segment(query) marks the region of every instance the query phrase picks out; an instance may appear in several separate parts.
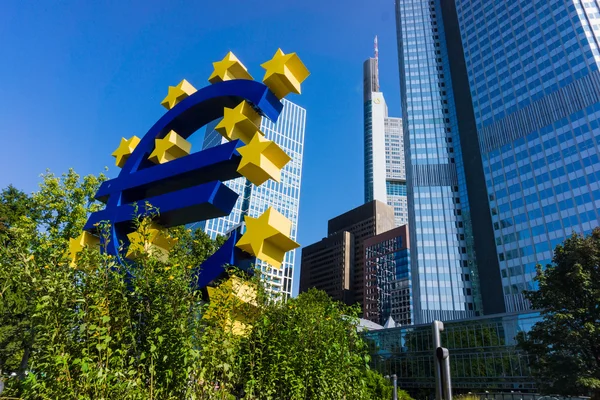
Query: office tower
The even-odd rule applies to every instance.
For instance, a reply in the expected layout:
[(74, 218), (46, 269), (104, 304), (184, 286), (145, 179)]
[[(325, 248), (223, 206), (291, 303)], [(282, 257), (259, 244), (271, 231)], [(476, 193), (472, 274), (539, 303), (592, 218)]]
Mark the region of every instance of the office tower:
[[(600, 35), (599, 3), (567, 1), (553, 2), (536, 1), (490, 2), (481, 0), (403, 1), (396, 2), (402, 86), (405, 129), (414, 129), (406, 134), (415, 140), (408, 145), (408, 152), (419, 152), (415, 128), (423, 113), (437, 110), (441, 99), (444, 116), (438, 112), (436, 118), (457, 127), (450, 126), (453, 152), (461, 152), (462, 157), (456, 157), (458, 180), (466, 183), (469, 212), (464, 211), (465, 204), (461, 196), (463, 226), (472, 228), (483, 308), (486, 313), (496, 312), (499, 308), (489, 294), (498, 292), (490, 266), (496, 265), (501, 292), (492, 296), (503, 299), (503, 309), (514, 311), (529, 308), (522, 291), (536, 288), (534, 266), (551, 262), (553, 248), (573, 232), (586, 233), (598, 225), (599, 178), (600, 84), (598, 39)], [(441, 97), (431, 98), (422, 91), (441, 92)], [(490, 249), (488, 231), (493, 233), (493, 252), (480, 249)], [(475, 210), (482, 204), (487, 207), (487, 217)], [(475, 166), (476, 160), (481, 160), (482, 170)], [(485, 189), (486, 201), (474, 201), (481, 198)], [(483, 260), (492, 253), (495, 260)]]
[(354, 241), (354, 269), (352, 286), (355, 303), (358, 303), (362, 309), (364, 300), (364, 259), (365, 255), (364, 244), (365, 239), (392, 229), (395, 227), (394, 209), (381, 201), (374, 200), (347, 212), (328, 221), (328, 233), (331, 235), (341, 231), (346, 231), (352, 234)]
[[(282, 170), (280, 183), (270, 180), (259, 186), (252, 185), (247, 179), (242, 177), (226, 182), (227, 186), (238, 193), (239, 197), (232, 212), (227, 216), (206, 221), (200, 224), (203, 230), (214, 239), (219, 235), (224, 235), (242, 222), (244, 214), (256, 218), (262, 214), (269, 206), (273, 207), (292, 222), (291, 239), (296, 240), (297, 236), (297, 229), (304, 141), (306, 110), (290, 101), (282, 99), (284, 107), (276, 124), (266, 118), (262, 118), (260, 129), (267, 139), (275, 141), (292, 159)], [(291, 296), (293, 284), (293, 270), (295, 259), (296, 249), (287, 253), (281, 269), (273, 268), (259, 259), (258, 264), (263, 272), (268, 286), (274, 293), (282, 293), (286, 296)], [(220, 143), (225, 140), (214, 128), (218, 121), (214, 121), (207, 126), (203, 148), (208, 148)]]
[[(350, 297), (345, 297), (351, 303), (358, 303), (362, 308), (364, 296), (364, 260), (365, 254), (364, 243), (366, 239), (394, 228), (394, 209), (386, 204), (375, 200), (347, 212), (328, 221), (328, 237), (310, 246), (305, 247), (302, 252), (301, 279), (300, 293), (312, 287), (318, 287), (325, 288), (324, 280), (328, 270), (336, 271), (329, 276), (338, 281), (329, 286), (337, 288), (346, 286), (346, 275), (340, 271), (350, 271)], [(339, 290), (324, 290), (333, 297), (339, 296)], [(346, 259), (346, 251), (350, 251), (350, 258)]]
[(354, 238), (351, 232), (340, 231), (302, 249), (301, 265), (300, 292), (304, 292), (313, 287), (324, 291), (334, 299), (345, 303), (349, 305), (353, 304), (354, 299), (352, 289), (354, 266)]
[(388, 116), (388, 108), (379, 87), (378, 55), (377, 36), (375, 42), (375, 58), (370, 58), (363, 64), (364, 92), (363, 96), (364, 106), (364, 169), (365, 203), (374, 200), (379, 200), (393, 207), (397, 226), (406, 224), (408, 219), (406, 191), (406, 181), (404, 161), (404, 143), (401, 118), (393, 118)]
[(404, 225), (364, 240), (365, 252), (365, 283), (364, 318), (380, 324), (384, 325), (390, 316), (397, 323), (401, 325), (408, 325), (412, 323), (412, 295), (411, 290), (412, 286), (410, 268), (410, 257), (408, 227)]
[[(465, 173), (468, 166), (464, 164), (454, 100), (454, 94), (444, 33), (444, 26), (439, 10), (439, 2), (420, 0), (397, 0), (396, 10), (404, 136), (405, 140), (411, 258), (411, 266), (414, 314), (415, 323), (426, 323), (435, 319), (448, 320), (472, 317), (483, 310), (504, 311), (497, 297), (485, 297), (492, 294), (491, 287), (500, 288), (498, 264), (478, 263), (475, 254), (486, 255), (481, 246), (486, 244), (494, 251), (491, 224), (484, 225), (486, 219), (478, 218), (477, 206), (483, 207), (489, 221), (485, 194), (475, 202), (474, 193), (469, 193)], [(477, 231), (488, 228), (487, 236)], [(477, 291), (480, 275), (482, 289)], [(481, 178), (481, 187), (486, 182)], [(473, 158), (465, 157), (469, 163)], [(482, 197), (484, 206), (480, 206)]]
[(551, 261), (553, 248), (574, 232), (587, 233), (598, 225), (600, 201), (600, 71), (600, 4), (596, 1), (581, 2), (572, 0), (550, 1), (517, 0), (513, 1), (458, 0), (444, 2), (443, 11), (453, 23), (458, 48), (462, 42), (464, 65), (478, 139), (482, 157), (507, 312), (528, 308), (522, 292), (537, 287), (533, 279), (537, 262), (544, 265)]

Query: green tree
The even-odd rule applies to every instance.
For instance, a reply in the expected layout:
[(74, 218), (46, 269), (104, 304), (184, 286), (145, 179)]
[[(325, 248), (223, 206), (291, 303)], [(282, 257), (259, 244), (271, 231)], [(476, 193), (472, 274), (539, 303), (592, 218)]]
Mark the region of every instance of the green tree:
[(35, 332), (33, 317), (39, 297), (38, 289), (49, 263), (63, 259), (68, 240), (74, 230), (83, 226), (85, 216), (91, 208), (96, 206), (93, 197), (98, 186), (105, 177), (87, 176), (82, 181), (76, 173), (70, 171), (61, 177), (57, 177), (50, 173), (43, 175), (43, 181), (38, 192), (28, 196), (11, 186), (3, 190), (0, 196), (0, 284), (0, 375), (15, 372), (22, 378), (28, 365), (28, 361), (34, 346)]
[(600, 397), (600, 229), (596, 228), (590, 235), (585, 237), (575, 234), (556, 247), (554, 251), (553, 264), (543, 268), (538, 265), (536, 279), (540, 290), (527, 292), (526, 295), (533, 308), (541, 310), (543, 320), (536, 323), (528, 334), (519, 336), (519, 346), (531, 355), (531, 367), (543, 392), (573, 395), (592, 393), (595, 398)]
[[(23, 353), (22, 338), (28, 325), (26, 315), (22, 313), (18, 304), (18, 300), (9, 289), (10, 280), (0, 279), (0, 298), (5, 300), (0, 302), (0, 380), (3, 372), (14, 372), (19, 371)], [(23, 192), (18, 190), (12, 186), (8, 186), (0, 194), (0, 246), (6, 249), (10, 246), (10, 227), (14, 225), (31, 210), (31, 199)], [(7, 308), (2, 306), (11, 303), (11, 307)]]
[(9, 227), (15, 224), (21, 217), (26, 215), (32, 210), (31, 203), (31, 199), (28, 195), (11, 185), (1, 191), (0, 193), (0, 235), (8, 235)]

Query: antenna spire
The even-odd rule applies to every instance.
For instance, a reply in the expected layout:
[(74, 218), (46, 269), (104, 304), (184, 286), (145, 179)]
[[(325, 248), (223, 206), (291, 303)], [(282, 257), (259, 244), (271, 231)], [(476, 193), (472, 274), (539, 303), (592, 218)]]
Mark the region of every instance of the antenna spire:
[(375, 59), (378, 60), (378, 37), (376, 34), (374, 41), (374, 49)]
[(376, 34), (374, 41), (375, 68), (374, 75), (374, 88), (373, 86), (374, 91), (379, 92), (380, 85), (379, 84), (379, 76), (378, 55), (378, 38)]

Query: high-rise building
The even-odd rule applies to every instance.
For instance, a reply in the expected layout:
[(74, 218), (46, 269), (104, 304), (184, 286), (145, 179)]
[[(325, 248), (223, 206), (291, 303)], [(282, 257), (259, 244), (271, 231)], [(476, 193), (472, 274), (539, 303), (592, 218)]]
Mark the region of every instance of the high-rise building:
[[(246, 178), (242, 177), (226, 182), (229, 187), (240, 195), (232, 212), (227, 216), (206, 221), (200, 224), (204, 231), (214, 239), (219, 235), (224, 235), (242, 223), (245, 215), (256, 218), (262, 214), (269, 206), (273, 207), (292, 222), (291, 239), (296, 240), (299, 206), (306, 113), (305, 109), (283, 98), (283, 109), (276, 123), (262, 117), (260, 129), (267, 139), (274, 141), (291, 157), (291, 161), (282, 169), (280, 183), (270, 180), (259, 186), (252, 185)], [(269, 289), (275, 293), (281, 293), (285, 296), (291, 296), (293, 285), (293, 272), (296, 250), (286, 253), (281, 269), (274, 268), (259, 259), (258, 263), (263, 273)], [(203, 145), (204, 149), (214, 146), (225, 140), (214, 128), (219, 121), (214, 121), (207, 126)]]
[(425, 323), (435, 319), (448, 320), (471, 317), (484, 310), (491, 312), (504, 312), (497, 259), (494, 254), (494, 241), (485, 191), (478, 190), (485, 185), (480, 156), (464, 153), (477, 148), (475, 134), (471, 132), (471, 138), (461, 136), (454, 98), (460, 88), (454, 88), (451, 76), (450, 63), (439, 0), (396, 0), (396, 10), (404, 136), (405, 140), (410, 239), (411, 247), (411, 263), (414, 315), (415, 323)]
[(354, 269), (352, 286), (355, 303), (358, 303), (362, 309), (364, 301), (365, 285), (364, 278), (365, 250), (364, 243), (366, 239), (392, 229), (395, 227), (394, 209), (381, 201), (374, 200), (349, 211), (328, 221), (328, 233), (331, 235), (341, 231), (346, 231), (351, 233), (354, 240)]
[(413, 311), (412, 302), (412, 282), (410, 268), (410, 257), (408, 229), (407, 224), (364, 240), (365, 252), (365, 294), (363, 315), (365, 319), (384, 325), (390, 316), (399, 325), (410, 325), (413, 320), (412, 315)]
[(301, 264), (301, 272), (299, 292), (304, 292), (311, 288), (322, 290), (334, 299), (350, 305), (354, 302), (352, 286), (354, 279), (354, 238), (352, 233), (345, 231), (340, 231), (302, 249)]
[(364, 90), (363, 98), (364, 104), (364, 175), (365, 203), (376, 200), (386, 203), (394, 208), (396, 226), (405, 225), (408, 220), (406, 189), (406, 179), (404, 161), (404, 140), (402, 132), (402, 119), (388, 116), (388, 108), (383, 95), (380, 91), (379, 82), (377, 36), (375, 42), (375, 58), (370, 58), (364, 62), (363, 68)]
[[(394, 212), (393, 208), (384, 203), (374, 200), (329, 220), (328, 225), (328, 236), (315, 244), (303, 248), (302, 253), (301, 276), (300, 292), (304, 292), (313, 286), (323, 290), (331, 296), (350, 304), (357, 303), (362, 307), (364, 302), (365, 284), (364, 278), (365, 252), (364, 243), (366, 239), (394, 228)], [(345, 292), (349, 286), (350, 292)]]
[[(522, 291), (535, 288), (535, 265), (550, 263), (553, 248), (573, 232), (586, 233), (598, 225), (600, 201), (600, 48), (600, 4), (596, 2), (561, 1), (397, 0), (396, 7), (403, 116), (407, 153), (407, 170), (411, 233), (411, 260), (414, 280), (415, 306), (428, 300), (422, 295), (441, 291), (447, 285), (434, 283), (429, 273), (459, 275), (455, 263), (436, 263), (432, 271), (429, 259), (438, 259), (438, 247), (460, 249), (457, 259), (463, 263), (463, 294), (466, 306), (488, 313), (522, 310), (529, 308)], [(441, 228), (436, 222), (436, 209), (445, 215)], [(460, 298), (460, 287), (451, 283), (453, 298)], [(432, 222), (435, 237), (428, 236)]]
[(550, 264), (553, 248), (574, 232), (587, 233), (599, 224), (600, 187), (600, 3), (596, 1), (563, 0), (559, 1), (519, 0), (511, 1), (455, 0), (444, 2), (444, 12), (452, 19), (464, 51), (464, 60), (485, 176), (507, 311), (523, 310), (528, 307), (522, 291), (534, 289), (535, 264)]

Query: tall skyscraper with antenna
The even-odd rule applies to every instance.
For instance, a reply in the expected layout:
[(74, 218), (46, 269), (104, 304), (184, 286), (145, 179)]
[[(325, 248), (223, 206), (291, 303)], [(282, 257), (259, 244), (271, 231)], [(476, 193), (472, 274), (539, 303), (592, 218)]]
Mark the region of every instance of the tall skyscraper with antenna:
[(364, 198), (366, 203), (376, 199), (386, 203), (394, 208), (396, 226), (405, 225), (408, 221), (405, 166), (404, 165), (404, 143), (402, 125), (402, 118), (388, 117), (388, 108), (383, 95), (380, 90), (378, 60), (379, 62), (378, 39), (376, 35), (374, 42), (374, 58), (370, 58), (365, 61), (363, 66), (364, 80), (364, 183)]

